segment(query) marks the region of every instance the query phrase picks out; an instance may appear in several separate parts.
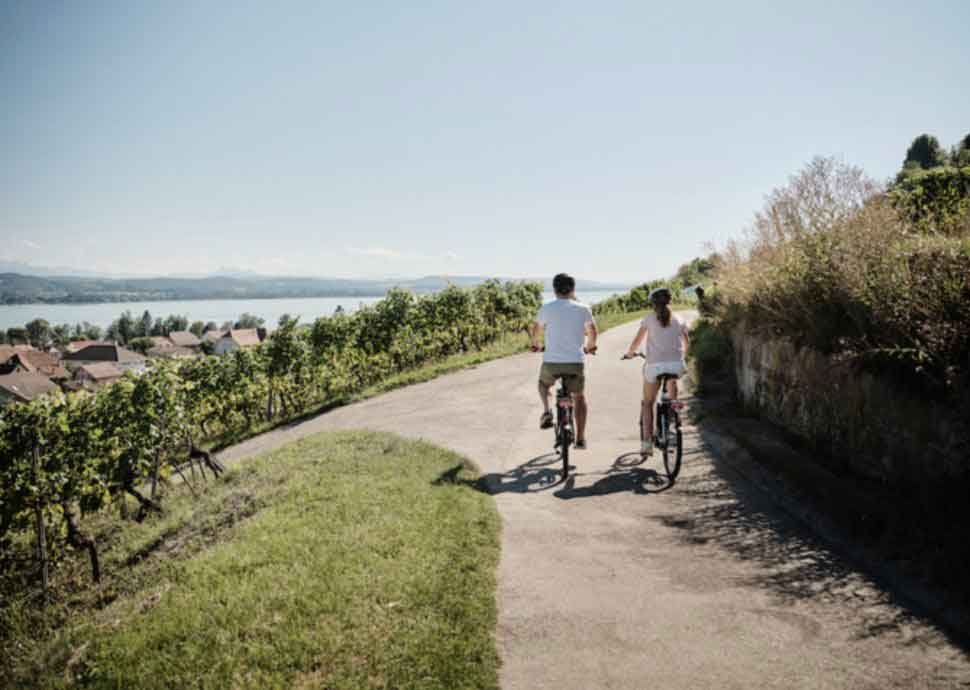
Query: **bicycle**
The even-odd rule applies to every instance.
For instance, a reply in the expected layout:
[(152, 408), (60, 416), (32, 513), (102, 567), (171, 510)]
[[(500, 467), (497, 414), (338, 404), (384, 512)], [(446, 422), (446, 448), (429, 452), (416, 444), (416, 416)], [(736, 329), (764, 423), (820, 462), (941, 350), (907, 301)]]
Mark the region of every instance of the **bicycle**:
[[(680, 411), (685, 406), (681, 401), (670, 399), (667, 390), (667, 383), (672, 380), (679, 380), (679, 375), (660, 373), (657, 378), (660, 389), (660, 398), (656, 405), (652, 442), (654, 446), (662, 450), (664, 466), (668, 476), (672, 482), (677, 476), (681, 468), (683, 452), (683, 437), (680, 416)], [(646, 439), (643, 423), (642, 402), (638, 421), (641, 443)], [(642, 353), (637, 353), (634, 357), (645, 358)], [(622, 359), (633, 359), (625, 354)], [(646, 455), (642, 454), (645, 460)]]
[[(553, 428), (555, 435), (554, 450), (558, 450), (563, 464), (562, 476), (564, 482), (568, 478), (569, 466), (569, 449), (575, 439), (574, 410), (574, 403), (571, 395), (566, 389), (563, 379), (559, 378), (556, 391), (556, 420)], [(596, 347), (588, 349), (584, 347), (584, 354), (596, 355)], [(546, 348), (533, 348), (532, 352), (544, 352)]]

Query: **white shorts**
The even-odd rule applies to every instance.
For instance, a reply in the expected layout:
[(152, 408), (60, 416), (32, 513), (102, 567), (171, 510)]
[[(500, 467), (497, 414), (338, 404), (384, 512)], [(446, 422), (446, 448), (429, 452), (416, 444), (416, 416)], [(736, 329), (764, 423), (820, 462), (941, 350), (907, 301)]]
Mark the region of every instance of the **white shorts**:
[(656, 383), (660, 374), (669, 374), (681, 376), (685, 373), (685, 367), (683, 361), (675, 361), (673, 362), (662, 362), (654, 364), (645, 363), (643, 367), (643, 375), (645, 382), (652, 383)]

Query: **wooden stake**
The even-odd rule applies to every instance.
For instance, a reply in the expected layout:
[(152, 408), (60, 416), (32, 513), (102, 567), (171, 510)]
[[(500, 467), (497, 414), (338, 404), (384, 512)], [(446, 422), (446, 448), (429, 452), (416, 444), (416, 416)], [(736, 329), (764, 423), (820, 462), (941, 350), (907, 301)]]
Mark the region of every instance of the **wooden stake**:
[[(38, 558), (41, 568), (41, 575), (44, 601), (46, 602), (49, 586), (49, 578), (46, 536), (46, 527), (43, 512), (43, 508), (38, 497), (34, 505), (36, 526)], [(32, 468), (34, 485), (38, 486), (40, 469), (40, 449), (36, 444), (33, 449)]]

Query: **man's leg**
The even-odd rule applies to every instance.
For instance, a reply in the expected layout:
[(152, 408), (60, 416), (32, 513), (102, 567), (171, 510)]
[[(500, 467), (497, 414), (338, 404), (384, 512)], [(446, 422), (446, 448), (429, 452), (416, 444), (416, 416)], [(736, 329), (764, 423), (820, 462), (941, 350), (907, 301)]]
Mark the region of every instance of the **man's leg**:
[(543, 406), (544, 412), (550, 412), (549, 398), (551, 386), (545, 383), (540, 379), (538, 383), (538, 392)]
[(584, 393), (577, 393), (573, 395), (577, 429), (577, 442), (581, 441), (585, 441), (585, 433), (588, 410), (588, 405)]
[(538, 384), (538, 390), (544, 411), (540, 419), (540, 428), (544, 429), (553, 426), (553, 419), (549, 403), (549, 398), (550, 390), (555, 383), (555, 377), (546, 364), (543, 364), (540, 370)]

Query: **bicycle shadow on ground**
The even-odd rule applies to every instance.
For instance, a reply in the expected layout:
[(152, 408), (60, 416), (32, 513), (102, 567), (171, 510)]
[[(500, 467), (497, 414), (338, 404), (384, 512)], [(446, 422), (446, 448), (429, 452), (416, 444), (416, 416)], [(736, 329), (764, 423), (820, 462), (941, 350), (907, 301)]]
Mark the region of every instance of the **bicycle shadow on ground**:
[[(654, 494), (666, 491), (675, 484), (667, 475), (652, 468), (643, 466), (648, 460), (642, 457), (638, 451), (620, 455), (614, 462), (610, 469), (603, 473), (591, 473), (571, 474), (564, 486), (553, 494), (558, 498), (564, 500), (602, 496), (617, 493), (630, 492), (636, 494)], [(589, 486), (576, 487), (576, 477), (589, 477), (598, 475), (602, 477)]]
[(446, 483), (463, 484), (490, 495), (505, 493), (536, 493), (549, 490), (562, 484), (561, 460), (558, 453), (548, 453), (534, 458), (504, 473), (490, 473), (483, 475), (476, 480), (463, 479), (458, 476), (464, 467), (461, 465), (451, 468), (434, 481), (435, 485)]

